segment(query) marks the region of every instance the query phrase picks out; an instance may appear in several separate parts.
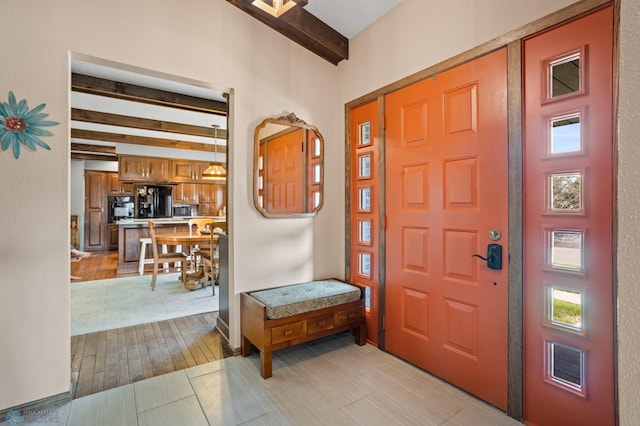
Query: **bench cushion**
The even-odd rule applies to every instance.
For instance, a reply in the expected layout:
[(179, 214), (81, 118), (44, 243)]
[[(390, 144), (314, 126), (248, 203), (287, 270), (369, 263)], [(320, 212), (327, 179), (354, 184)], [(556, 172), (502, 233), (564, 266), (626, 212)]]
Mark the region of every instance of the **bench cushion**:
[(360, 300), (361, 294), (360, 288), (337, 280), (322, 280), (285, 286), (252, 292), (250, 294), (266, 306), (268, 320), (287, 317), (302, 313)]

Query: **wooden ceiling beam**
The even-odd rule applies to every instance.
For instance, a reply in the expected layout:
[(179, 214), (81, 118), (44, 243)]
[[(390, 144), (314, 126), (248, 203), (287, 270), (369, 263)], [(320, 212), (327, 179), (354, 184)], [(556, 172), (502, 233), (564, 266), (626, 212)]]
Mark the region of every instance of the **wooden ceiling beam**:
[(227, 104), (223, 102), (201, 98), (155, 89), (80, 74), (76, 73), (72, 73), (72, 91), (85, 93), (150, 104), (221, 115), (227, 115)]
[(78, 153), (72, 152), (70, 156), (71, 159), (83, 160), (104, 161), (118, 161), (118, 157), (116, 156), (87, 153)]
[(348, 39), (301, 7), (307, 4), (306, 0), (297, 1), (298, 5), (277, 18), (251, 4), (253, 0), (226, 0), (245, 12), (260, 21), (333, 64), (337, 65), (341, 60), (348, 59), (349, 47)]
[(188, 150), (199, 151), (226, 153), (226, 146), (219, 146), (217, 147), (213, 144), (208, 144), (195, 142), (165, 139), (131, 135), (102, 132), (80, 129), (71, 129), (71, 138), (89, 140), (150, 146)]
[(218, 129), (217, 134), (212, 127), (205, 127), (148, 119), (94, 111), (74, 108), (71, 108), (71, 119), (77, 121), (99, 124), (158, 131), (181, 134), (213, 138), (215, 135), (218, 139), (227, 140), (227, 131), (223, 129)]
[(99, 154), (116, 156), (116, 149), (112, 146), (96, 145), (77, 143), (71, 143), (71, 152), (74, 153), (94, 153)]

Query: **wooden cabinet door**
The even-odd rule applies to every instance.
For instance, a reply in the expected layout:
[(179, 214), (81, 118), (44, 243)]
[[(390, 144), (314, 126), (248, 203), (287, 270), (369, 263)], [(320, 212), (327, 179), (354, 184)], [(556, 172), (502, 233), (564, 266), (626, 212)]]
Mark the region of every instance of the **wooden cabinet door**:
[(208, 167), (209, 163), (205, 162), (186, 160), (175, 160), (171, 160), (171, 173), (170, 180), (173, 182), (196, 182), (202, 179), (202, 172)]
[(154, 181), (168, 181), (170, 176), (169, 167), (170, 160), (163, 158), (156, 158), (148, 157), (146, 163), (147, 169), (147, 179)]
[(119, 162), (119, 180), (128, 181), (165, 182), (169, 181), (170, 174), (169, 167), (170, 160), (165, 158), (161, 158), (137, 156), (121, 156)]
[(125, 183), (120, 180), (118, 173), (109, 173), (107, 177), (107, 191), (108, 195), (133, 195), (134, 189), (134, 185), (131, 183)]
[(200, 203), (198, 206), (198, 215), (201, 216), (216, 216), (218, 211), (216, 203)]
[(122, 180), (133, 180), (138, 181), (144, 179), (145, 177), (146, 158), (137, 156), (121, 156), (119, 160), (119, 178)]
[(199, 202), (204, 203), (216, 203), (218, 200), (218, 185), (214, 184), (199, 184)]
[(107, 219), (106, 192), (106, 185), (107, 173), (103, 172), (85, 171), (85, 250), (89, 251), (98, 250), (104, 250), (106, 246), (106, 240), (105, 236)]
[(175, 186), (173, 193), (173, 203), (197, 204), (199, 199), (198, 195), (199, 188), (197, 184), (187, 183), (183, 183)]
[(120, 225), (112, 224), (108, 224), (107, 229), (107, 249), (110, 250), (117, 250), (118, 248), (118, 226)]

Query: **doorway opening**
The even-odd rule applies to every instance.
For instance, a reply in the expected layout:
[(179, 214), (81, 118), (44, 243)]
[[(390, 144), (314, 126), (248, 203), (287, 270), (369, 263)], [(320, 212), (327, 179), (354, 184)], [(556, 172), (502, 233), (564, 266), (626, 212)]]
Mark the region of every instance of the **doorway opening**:
[[(226, 179), (206, 180), (206, 169), (213, 164), (227, 166), (228, 93), (211, 85), (74, 54), (71, 64), (70, 123), (70, 227), (72, 247), (89, 255), (71, 263), (71, 276), (78, 277), (70, 283), (72, 354), (72, 381), (74, 385), (74, 398), (153, 376), (207, 362), (229, 355), (216, 328), (219, 306), (217, 289), (205, 286), (193, 291), (186, 288), (177, 272), (159, 273), (155, 291), (150, 288), (152, 264), (140, 264), (141, 240), (148, 232), (146, 225), (149, 219), (163, 221), (164, 233), (187, 229), (188, 218), (215, 217), (216, 226), (226, 233)], [(142, 189), (165, 187), (170, 195), (162, 213), (143, 208)], [(138, 170), (130, 166), (139, 163), (152, 165)], [(148, 244), (143, 256), (147, 259), (152, 257)], [(179, 250), (191, 253), (191, 247), (178, 247)], [(195, 263), (196, 257), (192, 255), (189, 261)]]

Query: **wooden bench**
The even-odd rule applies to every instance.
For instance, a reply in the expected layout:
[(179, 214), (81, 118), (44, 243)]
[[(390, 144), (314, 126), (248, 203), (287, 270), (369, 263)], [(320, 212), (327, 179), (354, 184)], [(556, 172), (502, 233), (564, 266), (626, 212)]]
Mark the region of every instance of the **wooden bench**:
[(272, 352), (281, 349), (340, 332), (352, 330), (358, 345), (365, 345), (366, 335), (364, 288), (353, 284), (349, 284), (336, 280), (321, 280), (311, 282), (291, 285), (241, 294), (241, 317), (242, 355), (246, 357), (252, 353), (252, 344), (260, 351), (260, 369), (262, 377), (266, 379), (272, 376)]

